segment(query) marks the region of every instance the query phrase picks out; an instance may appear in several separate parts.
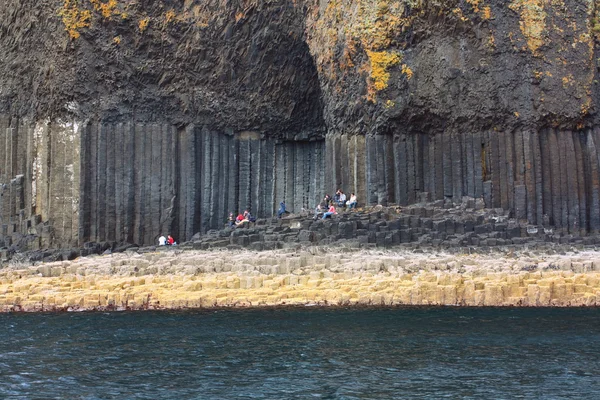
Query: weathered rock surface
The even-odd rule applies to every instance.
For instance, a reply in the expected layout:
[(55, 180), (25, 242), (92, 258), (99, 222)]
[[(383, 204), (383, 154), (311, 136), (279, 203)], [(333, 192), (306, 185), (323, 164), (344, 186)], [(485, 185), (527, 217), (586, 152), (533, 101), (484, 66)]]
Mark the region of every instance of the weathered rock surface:
[(298, 305), (456, 305), (479, 306), (597, 306), (600, 302), (600, 254), (594, 251), (550, 256), (528, 251), (517, 253), (496, 253), (485, 255), (448, 254), (444, 253), (417, 254), (409, 252), (339, 253), (219, 251), (209, 252), (166, 250), (143, 254), (129, 253), (83, 258), (76, 261), (54, 262), (26, 268), (13, 268), (0, 271), (0, 311), (26, 311), (158, 309)]

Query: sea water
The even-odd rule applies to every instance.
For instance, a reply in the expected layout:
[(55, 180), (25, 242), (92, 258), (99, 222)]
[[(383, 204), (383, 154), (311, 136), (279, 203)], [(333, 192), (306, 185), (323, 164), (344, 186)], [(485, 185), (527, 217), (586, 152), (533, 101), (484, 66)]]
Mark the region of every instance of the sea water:
[(432, 398), (509, 399), (596, 399), (600, 398), (600, 309), (489, 308), (385, 308), (363, 309), (291, 308), (286, 309), (40, 314), (0, 314), (0, 398), (13, 399), (402, 399)]

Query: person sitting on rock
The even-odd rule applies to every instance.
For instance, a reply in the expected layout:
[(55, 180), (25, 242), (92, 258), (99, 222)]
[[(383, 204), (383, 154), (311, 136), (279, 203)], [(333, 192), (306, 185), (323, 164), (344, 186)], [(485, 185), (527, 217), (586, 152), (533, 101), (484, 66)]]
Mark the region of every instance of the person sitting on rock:
[(340, 188), (339, 190), (338, 188), (336, 192), (334, 195), (333, 199), (334, 203), (339, 205), (340, 198), (341, 192)]
[(236, 220), (236, 225), (239, 226), (248, 221), (243, 214), (240, 213), (237, 217)]
[(282, 218), (283, 214), (287, 213), (286, 206), (285, 202), (283, 200), (280, 204), (280, 207), (277, 213), (278, 217), (278, 218)]
[(348, 209), (355, 209), (357, 204), (357, 199), (355, 194), (353, 193), (352, 192), (350, 198), (347, 203)]
[(346, 203), (346, 196), (344, 192), (340, 191), (339, 199), (338, 204), (339, 207), (344, 207)]
[(330, 196), (327, 194), (326, 194), (320, 204), (321, 210), (327, 210), (330, 200)]
[(337, 214), (336, 210), (333, 204), (333, 202), (330, 206), (328, 211), (323, 214), (322, 219), (331, 218), (332, 216)]
[(314, 218), (312, 219), (317, 220), (319, 215), (323, 212), (323, 209), (321, 204), (317, 204), (316, 208), (315, 209)]
[(165, 246), (167, 243), (167, 237), (166, 239), (164, 235), (161, 235), (158, 240), (159, 244), (159, 246)]
[(246, 220), (250, 222), (255, 222), (256, 220), (256, 218), (250, 214), (249, 210), (246, 210), (243, 215)]
[(234, 227), (235, 225), (236, 220), (233, 213), (230, 212), (229, 215), (227, 222), (227, 226), (230, 227)]
[(176, 245), (176, 242), (175, 242), (173, 237), (170, 235), (168, 235), (167, 240), (167, 244), (171, 246), (174, 245)]

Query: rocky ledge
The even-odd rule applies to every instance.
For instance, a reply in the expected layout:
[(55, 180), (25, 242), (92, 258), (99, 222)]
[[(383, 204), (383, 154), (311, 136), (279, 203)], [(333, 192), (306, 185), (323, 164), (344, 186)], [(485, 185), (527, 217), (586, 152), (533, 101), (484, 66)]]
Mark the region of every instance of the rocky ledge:
[(300, 251), (289, 249), (259, 252), (246, 250), (182, 250), (175, 247), (140, 254), (135, 251), (19, 267), (14, 265), (0, 271), (0, 310), (5, 312), (28, 311), (132, 310), (307, 305), (339, 306), (382, 305), (521, 306), (596, 306), (600, 304), (600, 252), (569, 249), (558, 246), (552, 255), (526, 249), (469, 254), (440, 251), (425, 254), (406, 250), (371, 250), (330, 252), (318, 247)]

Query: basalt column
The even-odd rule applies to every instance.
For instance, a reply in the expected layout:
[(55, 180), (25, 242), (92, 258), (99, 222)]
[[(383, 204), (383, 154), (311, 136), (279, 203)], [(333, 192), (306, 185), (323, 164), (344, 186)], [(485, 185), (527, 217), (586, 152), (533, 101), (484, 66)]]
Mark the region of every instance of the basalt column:
[(357, 194), (359, 203), (364, 205), (389, 204), (407, 205), (419, 202), (448, 199), (459, 203), (463, 196), (483, 199), (487, 208), (499, 207), (510, 210), (513, 216), (532, 225), (554, 227), (571, 234), (596, 233), (600, 228), (600, 128), (583, 131), (560, 131), (553, 129), (535, 130), (471, 132), (447, 132), (443, 134), (400, 134), (373, 136), (331, 135), (327, 137), (325, 191), (333, 192), (336, 188)]
[(81, 174), (80, 236), (82, 241), (110, 241), (151, 244), (162, 234), (172, 234), (181, 241), (191, 238), (195, 233), (223, 227), (229, 212), (237, 213), (248, 210), (258, 217), (268, 217), (274, 215), (281, 201), (285, 201), (289, 211), (295, 212), (314, 207), (323, 192), (323, 142), (283, 142), (262, 138), (258, 132), (243, 132), (231, 135), (192, 125), (179, 129), (167, 124), (143, 124), (139, 123), (107, 124), (91, 122), (82, 129), (81, 160), (86, 165)]
[(1, 117), (0, 122), (0, 216), (2, 227), (0, 237), (7, 246), (18, 244), (22, 248), (56, 247), (77, 245), (79, 238), (80, 152), (80, 125), (72, 121), (58, 120), (52, 122), (43, 121), (33, 124), (28, 121)]

